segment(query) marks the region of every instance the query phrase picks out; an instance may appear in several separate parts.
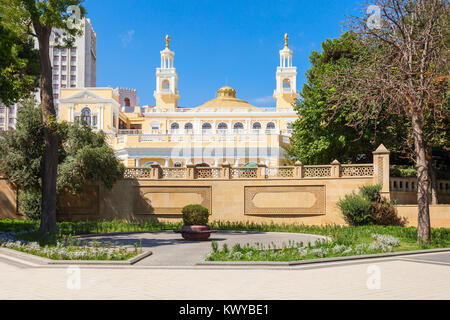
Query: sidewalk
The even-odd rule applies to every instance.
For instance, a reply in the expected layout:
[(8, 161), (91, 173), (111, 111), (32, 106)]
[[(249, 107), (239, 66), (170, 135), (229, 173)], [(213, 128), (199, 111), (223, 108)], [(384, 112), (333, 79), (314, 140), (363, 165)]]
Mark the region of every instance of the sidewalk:
[[(262, 268), (247, 268), (179, 267), (175, 269), (151, 266), (115, 267), (83, 267), (78, 269), (71, 267), (41, 267), (21, 266), (0, 257), (0, 299), (169, 299), (249, 299), (253, 300), (266, 299), (450, 299), (450, 253), (436, 253), (427, 255), (404, 258), (392, 258), (342, 263), (330, 263), (284, 269)], [(372, 270), (379, 270), (380, 289), (369, 289), (367, 285), (374, 274)], [(69, 289), (74, 282), (79, 273), (80, 289)]]

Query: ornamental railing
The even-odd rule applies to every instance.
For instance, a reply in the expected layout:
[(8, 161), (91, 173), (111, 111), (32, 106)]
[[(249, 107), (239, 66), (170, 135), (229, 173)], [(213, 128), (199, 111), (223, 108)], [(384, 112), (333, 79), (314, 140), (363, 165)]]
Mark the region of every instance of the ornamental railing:
[[(402, 177), (390, 177), (390, 190), (393, 192), (417, 192), (417, 177), (400, 178)], [(450, 194), (450, 180), (437, 180), (437, 190), (439, 194)]]
[(367, 178), (374, 177), (374, 164), (354, 165), (342, 165), (337, 162), (334, 162), (330, 165), (305, 166), (298, 162), (293, 166), (268, 167), (262, 163), (254, 167), (233, 167), (227, 163), (223, 164), (219, 167), (199, 167), (189, 164), (185, 167), (162, 167), (156, 164), (148, 168), (126, 168), (124, 177), (127, 179), (185, 179), (201, 180), (216, 179), (224, 180), (241, 179), (313, 179), (336, 178)]

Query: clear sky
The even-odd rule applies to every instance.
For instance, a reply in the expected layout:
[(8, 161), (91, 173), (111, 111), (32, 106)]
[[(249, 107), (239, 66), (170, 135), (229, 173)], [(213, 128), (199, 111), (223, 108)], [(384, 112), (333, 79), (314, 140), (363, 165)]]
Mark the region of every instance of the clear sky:
[(287, 32), (290, 38), (289, 46), (294, 52), (293, 62), (298, 68), (298, 88), (299, 92), (305, 81), (305, 73), (309, 66), (309, 57), (312, 50), (320, 50), (320, 45), (325, 39), (338, 37), (343, 28), (342, 22), (359, 7), (359, 0), (240, 0), (215, 1), (197, 0), (85, 0), (85, 6), (98, 37), (97, 62), (97, 86), (125, 87), (138, 89), (139, 105), (154, 105), (155, 70), (160, 64), (160, 51), (165, 48), (164, 36), (169, 33), (171, 40), (171, 48), (175, 53), (175, 65), (179, 78), (178, 87), (180, 94), (179, 107), (193, 107), (215, 97), (218, 89), (226, 84), (237, 90), (237, 97), (260, 107), (273, 107), (275, 102), (272, 96), (276, 84), (275, 75), (279, 60), (279, 52), (284, 46), (283, 36)]

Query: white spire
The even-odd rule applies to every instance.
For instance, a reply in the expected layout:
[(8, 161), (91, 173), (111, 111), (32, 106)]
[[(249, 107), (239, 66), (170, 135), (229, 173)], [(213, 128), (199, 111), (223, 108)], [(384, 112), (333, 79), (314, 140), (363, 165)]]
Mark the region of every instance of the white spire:
[[(156, 89), (154, 93), (155, 98), (157, 103), (157, 107), (162, 106), (160, 107), (176, 108), (179, 97), (178, 88), (177, 89), (178, 76), (176, 70), (174, 66), (174, 59), (175, 53), (169, 49), (170, 38), (168, 34), (165, 38), (166, 45), (165, 49), (160, 52), (161, 56), (161, 66), (156, 71)], [(163, 95), (165, 97), (162, 101), (161, 99)]]
[(279, 94), (288, 93), (296, 93), (296, 85), (297, 71), (297, 67), (293, 66), (293, 62), (292, 59), (293, 55), (293, 51), (288, 47), (288, 34), (286, 33), (284, 38), (285, 44), (284, 48), (280, 52), (280, 65), (277, 69), (276, 77), (277, 81), (277, 87), (275, 91), (275, 95)]
[(280, 64), (277, 69), (276, 76), (276, 89), (274, 92), (274, 97), (277, 101), (277, 110), (292, 110), (292, 104), (298, 96), (297, 93), (296, 83), (297, 79), (297, 67), (293, 66), (293, 51), (288, 47), (288, 43), (289, 37), (286, 33), (284, 39), (285, 43), (284, 47), (280, 52)]

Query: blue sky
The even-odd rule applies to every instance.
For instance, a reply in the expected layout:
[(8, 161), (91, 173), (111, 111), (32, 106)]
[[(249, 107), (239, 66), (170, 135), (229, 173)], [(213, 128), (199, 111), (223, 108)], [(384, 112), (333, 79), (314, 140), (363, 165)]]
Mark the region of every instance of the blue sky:
[(85, 0), (84, 4), (98, 37), (97, 62), (97, 86), (125, 87), (138, 89), (139, 105), (154, 104), (153, 92), (155, 88), (155, 70), (160, 64), (160, 51), (165, 47), (164, 36), (169, 33), (171, 40), (171, 50), (175, 51), (175, 65), (179, 77), (178, 88), (180, 92), (179, 107), (193, 107), (215, 97), (218, 89), (226, 84), (237, 90), (237, 97), (260, 107), (271, 107), (276, 104), (272, 97), (275, 86), (275, 74), (279, 59), (279, 52), (283, 47), (283, 36), (287, 32), (290, 38), (290, 47), (294, 52), (293, 62), (298, 68), (298, 91), (304, 86), (306, 70), (310, 67), (309, 58), (312, 50), (320, 50), (320, 45), (325, 39), (338, 37), (343, 28), (342, 22), (359, 7), (358, 0), (271, 0), (242, 1), (170, 0), (159, 1), (149, 0)]

